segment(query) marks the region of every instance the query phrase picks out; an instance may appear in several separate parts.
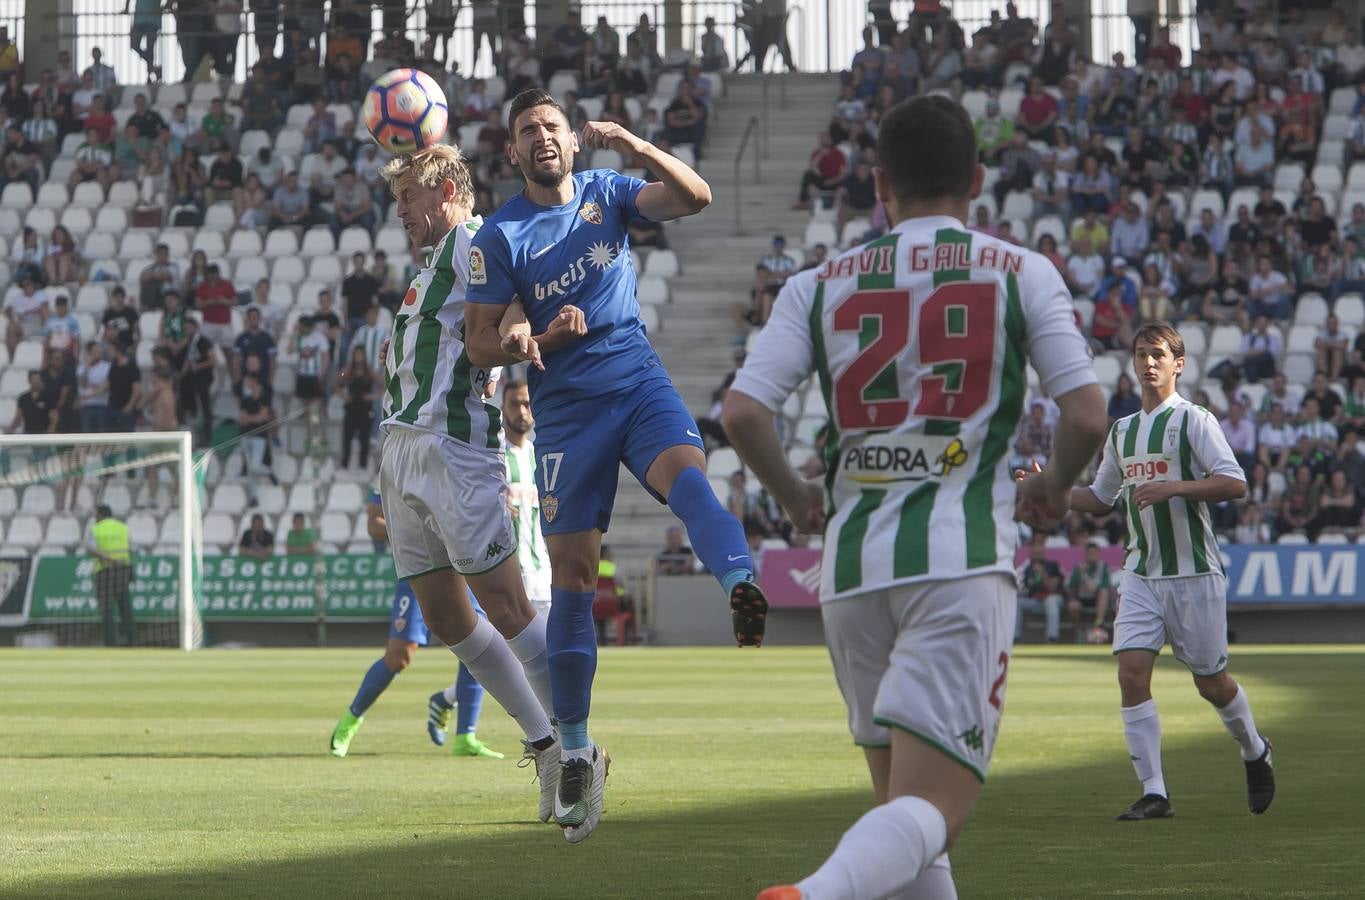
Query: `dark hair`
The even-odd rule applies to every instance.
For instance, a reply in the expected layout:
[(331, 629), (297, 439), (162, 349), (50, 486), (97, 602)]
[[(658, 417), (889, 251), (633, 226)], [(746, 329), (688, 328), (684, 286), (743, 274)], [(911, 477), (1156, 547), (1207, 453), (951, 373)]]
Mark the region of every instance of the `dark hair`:
[(109, 505), (105, 504), (98, 504), (95, 509), (95, 516), (97, 519), (112, 518), (113, 514)]
[(1139, 342), (1155, 343), (1164, 341), (1172, 352), (1173, 357), (1178, 359), (1185, 357), (1185, 347), (1182, 336), (1175, 327), (1166, 322), (1150, 322), (1139, 327), (1134, 337), (1133, 343), (1134, 353)]
[(520, 115), (533, 108), (541, 106), (549, 106), (557, 110), (568, 122), (568, 115), (564, 109), (549, 92), (541, 88), (530, 88), (519, 93), (513, 100), (509, 109), (507, 125), (510, 130), (515, 131), (515, 125)]
[(504, 396), (509, 391), (527, 387), (527, 382), (516, 378), (507, 378), (503, 380), (503, 386)]
[(950, 197), (965, 198), (970, 192), (979, 155), (973, 121), (959, 104), (942, 96), (923, 96), (899, 103), (886, 112), (881, 120), (877, 144), (878, 163), (887, 176), (893, 192), (902, 201)]

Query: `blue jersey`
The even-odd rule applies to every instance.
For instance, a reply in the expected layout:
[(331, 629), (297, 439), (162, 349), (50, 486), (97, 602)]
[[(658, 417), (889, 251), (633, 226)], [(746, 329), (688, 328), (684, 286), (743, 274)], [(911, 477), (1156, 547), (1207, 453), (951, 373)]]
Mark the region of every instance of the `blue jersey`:
[(548, 207), (537, 205), (520, 193), (487, 218), (471, 243), (467, 302), (504, 305), (519, 295), (534, 333), (543, 333), (564, 304), (582, 308), (588, 330), (585, 336), (543, 357), (546, 371), (530, 369), (528, 386), (538, 413), (556, 401), (599, 397), (606, 391), (625, 391), (645, 381), (663, 376), (662, 364), (647, 339), (636, 295), (636, 279), (625, 229), (629, 220), (641, 218), (635, 198), (646, 182), (600, 168), (572, 175), (576, 196), (566, 204)]

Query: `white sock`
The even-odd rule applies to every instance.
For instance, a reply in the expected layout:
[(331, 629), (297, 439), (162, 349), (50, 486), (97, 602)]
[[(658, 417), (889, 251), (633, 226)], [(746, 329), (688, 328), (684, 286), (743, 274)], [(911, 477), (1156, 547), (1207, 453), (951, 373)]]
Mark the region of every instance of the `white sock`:
[(583, 748), (569, 749), (561, 747), (561, 759), (566, 762), (570, 760), (578, 759), (590, 762), (592, 761), (595, 745), (589, 743), (589, 746)]
[(1238, 744), (1244, 761), (1252, 761), (1260, 758), (1265, 749), (1265, 743), (1257, 731), (1246, 694), (1239, 684), (1236, 695), (1230, 703), (1217, 710), (1228, 732)]
[(1161, 765), (1161, 729), (1154, 698), (1135, 706), (1121, 708), (1125, 735), (1130, 757), (1138, 778), (1142, 782), (1144, 794), (1155, 794), (1167, 796)]
[(552, 700), (548, 668), (548, 655), (546, 639), (546, 631), (547, 621), (544, 615), (538, 613), (522, 632), (507, 640), (507, 644), (521, 663), (528, 681), (547, 713), (552, 715)]
[(939, 856), (905, 891), (893, 896), (892, 900), (958, 900), (948, 855), (946, 853)]
[(947, 827), (943, 815), (929, 801), (913, 796), (902, 796), (871, 810), (860, 818), (845, 834), (829, 859), (813, 874), (796, 885), (806, 897), (821, 900), (860, 900), (902, 895), (932, 865), (943, 855), (947, 840)]
[(477, 616), (477, 623), (470, 635), (458, 643), (450, 646), (451, 651), (462, 661), (474, 676), (520, 726), (528, 740), (536, 741), (544, 738), (552, 733), (549, 718), (530, 686), (521, 665), (504, 640), (486, 619)]
[(458, 705), (457, 703), (455, 686), (452, 684), (451, 686), (446, 688), (442, 693), (445, 700), (452, 708)]

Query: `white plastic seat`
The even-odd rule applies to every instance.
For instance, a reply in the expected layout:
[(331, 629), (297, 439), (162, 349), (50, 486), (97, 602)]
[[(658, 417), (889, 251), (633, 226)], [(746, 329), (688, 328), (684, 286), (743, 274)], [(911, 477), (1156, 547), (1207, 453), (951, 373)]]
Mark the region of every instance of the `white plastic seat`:
[(1115, 384), (1123, 369), (1114, 357), (1107, 355), (1097, 355), (1093, 361), (1097, 379), (1100, 384)]
[(1189, 322), (1183, 322), (1176, 327), (1184, 341), (1186, 356), (1202, 356), (1208, 351), (1208, 338), (1205, 326), (1199, 323)]
[(303, 132), (300, 128), (286, 127), (276, 136), (274, 148), (277, 154), (297, 156), (302, 152), (305, 140)]
[(1275, 170), (1273, 185), (1276, 190), (1286, 190), (1297, 191), (1306, 173), (1301, 165), (1294, 163), (1281, 163)]
[(192, 242), (192, 250), (204, 251), (205, 255), (211, 258), (225, 255), (226, 246), (222, 234), (208, 229), (201, 229), (196, 234)]
[(229, 243), (226, 249), (226, 256), (236, 259), (246, 257), (261, 257), (263, 253), (263, 243), (259, 234), (253, 230), (240, 230), (232, 233)]
[(326, 510), (347, 513), (354, 513), (364, 509), (365, 500), (363, 496), (359, 485), (353, 482), (336, 482), (330, 488), (327, 499)]
[(32, 228), (41, 236), (45, 238), (50, 234), (57, 222), (56, 210), (52, 208), (34, 206), (28, 210), (25, 216), (25, 225)]
[(1290, 328), (1288, 338), (1284, 345), (1286, 353), (1311, 353), (1315, 351), (1314, 342), (1318, 332), (1318, 326), (1310, 324), (1296, 324)]
[(299, 256), (282, 256), (275, 259), (271, 267), (271, 276), (273, 281), (291, 284), (298, 284), (304, 281), (306, 277), (306, 271), (304, 262)]
[(240, 536), (236, 532), (235, 523), (231, 517), (221, 512), (215, 512), (205, 515), (203, 522), (203, 542), (208, 545), (215, 545), (222, 548), (228, 548), (237, 544)]
[(672, 155), (691, 168), (697, 167), (697, 161), (695, 149), (692, 144), (679, 144), (672, 147), (670, 151)]
[(247, 509), (247, 497), (246, 492), (242, 485), (234, 483), (221, 483), (214, 491), (211, 507), (214, 511), (232, 515), (240, 515)]
[[(158, 525), (155, 519), (149, 512), (135, 512), (127, 517), (124, 523), (128, 526), (131, 545), (138, 547), (149, 547), (155, 544), (159, 535)], [(114, 514), (118, 515), (117, 509)]]
[(1292, 353), (1286, 355), (1283, 366), (1283, 373), (1290, 384), (1305, 385), (1311, 383), (1315, 370), (1315, 360), (1313, 356), (1307, 353)]
[(269, 265), (267, 260), (259, 256), (250, 256), (237, 260), (233, 275), (235, 283), (241, 290), (251, 290), (260, 279), (269, 279)]
[(139, 230), (132, 230), (124, 233), (119, 248), (118, 258), (124, 260), (130, 260), (151, 257), (153, 253), (153, 246), (152, 237), (149, 233)]
[(1319, 293), (1309, 293), (1301, 296), (1296, 306), (1294, 320), (1295, 325), (1321, 326), (1325, 324), (1329, 313), (1329, 308), (1327, 302)]
[(676, 277), (680, 272), (678, 260), (675, 252), (671, 250), (656, 250), (651, 252), (645, 261), (644, 274), (657, 276), (665, 279)]
[(350, 516), (344, 513), (332, 511), (322, 513), (319, 524), (319, 539), (324, 542), (340, 544), (348, 543), (351, 539), (352, 531), (352, 520)]
[(95, 259), (116, 256), (116, 248), (114, 236), (103, 232), (94, 231), (87, 235), (82, 246), (82, 255), (88, 259)]
[(79, 241), (93, 230), (93, 216), (88, 208), (69, 206), (61, 211), (59, 218), (59, 224), (67, 229), (74, 239)]
[(83, 543), (82, 529), (80, 523), (75, 517), (68, 515), (55, 515), (48, 520), (45, 540), (45, 544), (66, 548), (71, 548)]
[(107, 204), (127, 209), (131, 209), (139, 204), (139, 189), (137, 184), (131, 181), (117, 181), (111, 185), (107, 199)]
[(70, 197), (69, 205), (95, 210), (100, 209), (104, 204), (104, 193), (100, 183), (93, 181), (79, 183)]
[(1222, 195), (1218, 191), (1201, 189), (1194, 192), (1189, 205), (1189, 212), (1195, 216), (1201, 215), (1204, 209), (1211, 209), (1216, 219), (1222, 219), (1226, 212)]
[(1006, 196), (1005, 201), (1000, 211), (1000, 216), (1004, 218), (1018, 218), (1028, 220), (1033, 217), (1035, 206), (1032, 195), (1021, 191), (1011, 191)]
[(282, 487), (267, 483), (258, 485), (257, 489), (258, 503), (258, 510), (269, 516), (278, 516), (284, 512), (286, 507), (286, 494)]
[(36, 484), (26, 487), (22, 497), (21, 508), (27, 513), (38, 516), (47, 516), (56, 511), (56, 497), (53, 488), (45, 484)]
[(314, 256), (309, 263), (308, 280), (319, 281), (332, 286), (343, 279), (343, 274), (340, 260), (335, 256)]
[(1343, 327), (1350, 327), (1358, 329), (1365, 325), (1365, 300), (1358, 294), (1345, 294), (1338, 298), (1333, 309)]
[(299, 251), (299, 244), (297, 234), (291, 229), (284, 228), (271, 231), (267, 234), (264, 246), (261, 254), (268, 259), (275, 259), (287, 256), (296, 255)]
[(226, 233), (231, 232), (237, 223), (232, 205), (226, 202), (213, 203), (206, 211), (201, 233), (205, 231), (209, 232)]
[(859, 243), (860, 238), (871, 229), (871, 220), (864, 217), (852, 218), (844, 224), (840, 237), (840, 242), (839, 246), (847, 248)]
[(319, 226), (309, 229), (304, 235), (302, 245), (299, 251), (300, 255), (306, 257), (314, 257), (337, 253), (335, 240), (329, 228)]
[(1339, 158), (1336, 164), (1327, 163), (1315, 165), (1312, 171), (1311, 177), (1318, 192), (1326, 192), (1337, 193), (1344, 187)]
[(14, 181), (5, 185), (0, 194), (0, 205), (8, 209), (19, 211), (27, 210), (34, 205), (33, 193), (29, 184), (25, 181)]
[(1239, 327), (1231, 325), (1219, 325), (1214, 328), (1210, 336), (1208, 349), (1210, 354), (1239, 354), (1242, 348), (1243, 332)]
[[(239, 142), (238, 155), (242, 160), (254, 158), (259, 148), (271, 146), (271, 140), (269, 134), (263, 130), (253, 129), (242, 133)], [(198, 85), (197, 88), (206, 85)]]
[(34, 515), (22, 514), (16, 516), (11, 520), (6, 538), (8, 544), (18, 547), (30, 552), (37, 549), (42, 543), (44, 530), (41, 520)]
[(316, 491), (312, 484), (304, 483), (297, 483), (291, 488), (286, 506), (287, 511), (299, 511), (311, 514), (317, 507)]
[(95, 218), (95, 230), (116, 235), (122, 234), (128, 227), (127, 211), (119, 207), (101, 206), (98, 211)]
[(619, 152), (606, 148), (598, 148), (593, 151), (590, 164), (592, 168), (610, 168), (619, 171), (623, 165), (623, 158)]
[(1053, 215), (1045, 215), (1039, 217), (1033, 226), (1032, 235), (1035, 242), (1040, 239), (1042, 235), (1047, 234), (1053, 237), (1054, 241), (1060, 246), (1068, 242), (1066, 227), (1060, 217)]
[(838, 235), (833, 222), (819, 221), (812, 221), (807, 224), (803, 238), (803, 247), (811, 248), (818, 244), (823, 244), (832, 248), (838, 246)]
[(56, 210), (64, 209), (70, 202), (69, 192), (65, 184), (48, 182), (41, 185), (34, 206)]
[(367, 254), (372, 251), (372, 240), (369, 232), (362, 227), (353, 226), (345, 229), (341, 232), (337, 247), (337, 253), (348, 256), (357, 252)]
[(1302, 533), (1292, 532), (1281, 535), (1275, 543), (1282, 545), (1302, 545), (1310, 543), (1308, 537)]
[(656, 332), (661, 330), (661, 321), (658, 312), (657, 307), (653, 305), (643, 305), (641, 308), (641, 320), (643, 325), (647, 332)]
[(642, 305), (648, 305), (665, 304), (669, 302), (669, 291), (667, 282), (659, 275), (645, 275), (640, 277), (637, 283), (637, 300)]

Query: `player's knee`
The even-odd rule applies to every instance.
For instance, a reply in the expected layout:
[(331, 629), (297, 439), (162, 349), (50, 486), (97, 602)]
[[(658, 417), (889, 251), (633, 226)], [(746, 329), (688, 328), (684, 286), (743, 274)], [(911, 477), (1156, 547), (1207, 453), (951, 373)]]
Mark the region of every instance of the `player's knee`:
[(415, 648), (411, 645), (400, 648), (390, 647), (386, 651), (384, 660), (387, 668), (396, 675), (411, 665), (415, 654)]
[(1233, 700), (1236, 694), (1237, 686), (1234, 680), (1225, 672), (1221, 672), (1214, 676), (1207, 677), (1195, 676), (1194, 680), (1198, 691), (1205, 700), (1220, 708)]
[(595, 591), (597, 579), (596, 573), (585, 559), (569, 559), (555, 562), (553, 568), (553, 584), (569, 591), (580, 592)]

